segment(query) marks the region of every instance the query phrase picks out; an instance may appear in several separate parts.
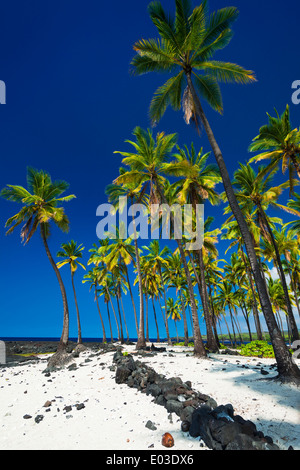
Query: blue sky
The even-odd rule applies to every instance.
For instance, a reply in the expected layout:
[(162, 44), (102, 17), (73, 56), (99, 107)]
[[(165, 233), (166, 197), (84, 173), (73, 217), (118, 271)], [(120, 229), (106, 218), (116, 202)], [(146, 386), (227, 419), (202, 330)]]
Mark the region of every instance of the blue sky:
[[(0, 189), (9, 184), (26, 185), (26, 169), (28, 165), (49, 171), (53, 179), (64, 179), (70, 183), (70, 191), (78, 198), (65, 206), (71, 223), (69, 235), (62, 234), (54, 227), (48, 244), (54, 256), (61, 243), (73, 239), (85, 246), (84, 262), (88, 260), (88, 250), (96, 240), (96, 207), (106, 201), (104, 189), (117, 175), (121, 157), (112, 152), (128, 148), (123, 140), (130, 138), (134, 126), (149, 127), (148, 110), (153, 91), (168, 78), (157, 74), (134, 77), (129, 74), (129, 64), (133, 54), (132, 45), (137, 39), (157, 36), (156, 32), (148, 16), (146, 0), (103, 2), (96, 0), (87, 0), (83, 3), (76, 0), (28, 1), (12, 0), (1, 4), (2, 25), (0, 32), (1, 53), (0, 58), (0, 79), (6, 83), (8, 104), (0, 106), (1, 135), (0, 142), (1, 171), (0, 176)], [(271, 0), (257, 1), (237, 0), (231, 3), (239, 9), (240, 15), (234, 27), (235, 35), (230, 45), (215, 58), (234, 62), (255, 71), (258, 81), (251, 86), (221, 85), (225, 111), (222, 117), (204, 106), (222, 150), (230, 173), (234, 172), (239, 161), (244, 162), (249, 156), (247, 152), (248, 145), (266, 119), (266, 112), (273, 113), (274, 106), (281, 113), (289, 102), (294, 126), (299, 126), (300, 106), (291, 104), (292, 83), (300, 78), (298, 54), (298, 35), (299, 1), (286, 0), (283, 6)], [(60, 336), (62, 327), (62, 306), (58, 284), (47, 258), (38, 233), (25, 248), (21, 244), (18, 231), (6, 238), (4, 222), (19, 209), (15, 204), (0, 200), (1, 281), (0, 318), (0, 336)], [(94, 337), (101, 335), (101, 327), (96, 307), (87, 286), (81, 284), (81, 273), (77, 272), (76, 281), (79, 306), (81, 311), (83, 336)], [(168, 110), (156, 130), (168, 133), (178, 132), (180, 145), (195, 143), (196, 148), (210, 149), (204, 133), (200, 140), (193, 128), (185, 125), (181, 113)], [(62, 273), (67, 288), (71, 315), (70, 336), (76, 336), (76, 319), (68, 269), (66, 267)], [(135, 329), (128, 295), (125, 301), (129, 317), (130, 335), (134, 337)], [(213, 209), (208, 207), (205, 213), (215, 216), (218, 224), (223, 217), (223, 207)], [(224, 0), (210, 0), (210, 10), (230, 5)], [(171, 11), (174, 7), (174, 0), (162, 0), (163, 7)], [(221, 257), (228, 243), (220, 242), (219, 247)], [(150, 334), (156, 333), (151, 322)], [(284, 181), (279, 173), (278, 181)], [(101, 303), (104, 316), (106, 311)]]

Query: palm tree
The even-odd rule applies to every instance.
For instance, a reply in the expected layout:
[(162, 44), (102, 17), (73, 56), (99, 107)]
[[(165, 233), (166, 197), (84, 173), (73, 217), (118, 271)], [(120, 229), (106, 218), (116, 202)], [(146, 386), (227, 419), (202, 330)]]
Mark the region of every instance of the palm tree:
[(123, 266), (125, 274), (133, 308), (134, 315), (137, 334), (138, 334), (138, 324), (136, 310), (132, 290), (130, 281), (129, 277), (128, 266), (131, 262), (135, 263), (135, 249), (132, 245), (132, 240), (130, 237), (126, 239), (122, 238), (122, 233), (124, 229), (124, 223), (120, 222), (120, 228), (116, 227), (114, 236), (112, 238), (112, 234), (108, 232), (108, 237), (110, 240), (106, 251), (106, 255), (103, 261), (107, 268), (107, 270), (113, 272), (116, 265), (117, 266)]
[(76, 197), (72, 195), (60, 197), (68, 188), (69, 184), (64, 181), (55, 181), (53, 182), (49, 174), (42, 170), (39, 171), (29, 167), (27, 170), (27, 189), (21, 186), (15, 185), (8, 185), (0, 192), (0, 196), (10, 201), (16, 202), (24, 205), (19, 212), (7, 220), (5, 226), (10, 227), (6, 234), (12, 233), (16, 227), (23, 223), (21, 230), (21, 239), (26, 245), (39, 227), (45, 250), (51, 265), (55, 272), (60, 287), (63, 303), (64, 316), (63, 317), (63, 328), (57, 351), (58, 355), (53, 355), (51, 359), (53, 365), (57, 359), (63, 361), (65, 354), (69, 336), (69, 312), (66, 291), (60, 273), (52, 256), (48, 244), (48, 240), (50, 233), (50, 224), (52, 222), (64, 232), (68, 232), (69, 228), (69, 220), (61, 204)]
[[(134, 180), (121, 185), (112, 183), (106, 187), (106, 194), (108, 195), (108, 199), (114, 206), (117, 209), (121, 212), (124, 208), (120, 207), (120, 198), (125, 198), (130, 200), (131, 204), (135, 203), (138, 204), (147, 202), (147, 199), (143, 191), (141, 191), (141, 184), (137, 186)], [(139, 326), (136, 319), (137, 335), (137, 349), (142, 349), (146, 347), (144, 328), (144, 307), (143, 296), (142, 281), (140, 261), (140, 251), (138, 247), (135, 220), (134, 214), (132, 217), (133, 221), (134, 237), (135, 260), (138, 274), (139, 292), (140, 307)], [(133, 305), (135, 318), (136, 318), (136, 312), (133, 298), (131, 296)], [(119, 168), (120, 175), (124, 174), (124, 168)], [(130, 295), (132, 296), (131, 290), (130, 291)], [(130, 285), (129, 281), (128, 279), (129, 287)]]
[(208, 16), (207, 1), (203, 0), (200, 6), (191, 11), (190, 2), (182, 0), (175, 0), (176, 9), (175, 20), (165, 13), (159, 0), (149, 4), (149, 11), (151, 19), (158, 30), (160, 38), (147, 40), (143, 39), (135, 43), (134, 48), (137, 52), (131, 63), (136, 74), (143, 74), (149, 72), (179, 72), (156, 91), (150, 107), (150, 116), (153, 123), (159, 122), (169, 104), (178, 111), (181, 107), (183, 83), (185, 76), (187, 82), (183, 102), (186, 122), (190, 122), (191, 117), (197, 124), (200, 117), (220, 170), (225, 191), (232, 211), (239, 225), (246, 248), (255, 282), (275, 353), (280, 378), (288, 380), (300, 377), (300, 371), (293, 361), (277, 326), (266, 286), (259, 265), (249, 229), (236, 199), (227, 168), (220, 148), (216, 140), (209, 122), (203, 110), (199, 95), (208, 101), (209, 105), (217, 111), (222, 111), (222, 100), (218, 81), (232, 81), (240, 83), (250, 83), (255, 80), (254, 73), (234, 64), (210, 60), (214, 53), (228, 45), (233, 35), (231, 27), (238, 15), (237, 9), (232, 7), (224, 8)]
[[(111, 339), (111, 344), (114, 341), (112, 327), (110, 313), (109, 307), (109, 303), (113, 304), (112, 303), (111, 298), (111, 294), (110, 292), (114, 286), (111, 274), (107, 272), (105, 278), (102, 278), (102, 281), (100, 287), (98, 288), (98, 292), (100, 296), (104, 296), (104, 301), (107, 307), (107, 312), (108, 316), (109, 324)], [(119, 328), (117, 320), (115, 314), (115, 318), (117, 325), (118, 330), (119, 332)]]
[[(183, 204), (187, 203), (192, 204), (195, 218), (196, 216), (196, 209), (198, 204), (202, 204), (207, 200), (213, 205), (220, 202), (219, 196), (214, 189), (217, 183), (222, 180), (217, 165), (207, 164), (210, 153), (203, 154), (202, 148), (197, 154), (192, 143), (191, 153), (185, 145), (184, 149), (178, 148), (179, 153), (174, 155), (176, 159), (175, 161), (165, 165), (164, 169), (166, 173), (180, 178), (175, 184), (178, 188), (178, 193), (179, 201)], [(212, 321), (209, 306), (203, 259), (203, 247), (196, 251), (200, 269), (199, 274), (199, 281), (200, 293), (207, 330), (207, 346), (210, 351), (218, 351), (217, 343), (212, 331)]]
[(278, 186), (271, 186), (274, 175), (277, 171), (277, 168), (274, 169), (265, 177), (265, 167), (259, 167), (258, 175), (249, 164), (245, 165), (240, 164), (240, 168), (234, 173), (234, 179), (233, 184), (237, 189), (236, 195), (237, 199), (241, 204), (242, 208), (249, 205), (254, 207), (258, 225), (261, 229), (261, 233), (266, 240), (270, 240), (274, 249), (275, 255), (274, 257), (278, 268), (285, 296), (287, 308), (290, 324), (292, 329), (293, 341), (299, 340), (299, 332), (294, 318), (285, 277), (283, 271), (282, 264), (276, 241), (270, 224), (270, 220), (266, 213), (266, 211), (269, 206), (290, 211), (293, 209), (288, 209), (284, 206), (278, 203), (277, 201), (282, 192), (289, 184), (289, 181)]
[(73, 239), (68, 243), (63, 243), (61, 246), (62, 250), (57, 253), (57, 257), (64, 258), (64, 260), (57, 263), (57, 267), (60, 269), (63, 265), (69, 264), (70, 269), (72, 286), (73, 290), (74, 297), (76, 309), (78, 330), (78, 336), (77, 343), (82, 345), (82, 340), (80, 318), (79, 311), (76, 293), (74, 281), (74, 275), (79, 265), (85, 270), (85, 266), (77, 260), (82, 258), (82, 252), (84, 248), (82, 244), (78, 245)]
[[(148, 252), (145, 256), (146, 261), (148, 261), (152, 269), (153, 273), (157, 273), (159, 275), (163, 292), (165, 304), (165, 309), (167, 302), (165, 284), (163, 277), (163, 267), (167, 267), (168, 263), (167, 259), (165, 258), (170, 252), (169, 248), (166, 245), (161, 251), (158, 239), (153, 241), (147, 246), (143, 246), (144, 252)], [(166, 329), (168, 344), (172, 344), (169, 333), (168, 321), (166, 316)]]
[(300, 179), (300, 130), (296, 128), (292, 129), (290, 118), (289, 106), (287, 105), (286, 109), (280, 117), (275, 108), (276, 117), (271, 117), (267, 112), (268, 118), (268, 123), (260, 128), (259, 135), (255, 137), (249, 147), (250, 152), (263, 152), (250, 159), (250, 163), (254, 161), (257, 162), (263, 160), (270, 160), (270, 164), (266, 167), (266, 171), (270, 171), (277, 168), (281, 162), (283, 175), (288, 168), (289, 175), (290, 191), (294, 192), (294, 176), (295, 171)]
[(188, 332), (188, 328), (186, 314), (183, 297), (183, 291), (187, 285), (184, 271), (179, 253), (171, 253), (167, 258), (167, 262), (168, 262), (164, 277), (167, 281), (170, 287), (174, 287), (176, 290), (176, 295), (179, 295), (184, 325), (184, 345), (188, 347), (188, 339), (189, 337)]
[[(97, 269), (98, 276), (98, 284), (100, 287), (100, 291), (102, 294), (102, 287), (105, 288), (106, 294), (109, 299), (113, 312), (118, 332), (118, 340), (123, 342), (123, 335), (122, 324), (119, 326), (114, 306), (111, 298), (116, 296), (115, 282), (113, 278), (112, 273), (108, 271), (107, 267), (104, 261), (108, 252), (110, 241), (108, 237), (107, 238), (99, 241), (99, 246), (93, 243), (93, 247), (88, 251), (92, 254), (91, 255), (88, 261), (87, 265), (94, 264), (98, 270)], [(121, 328), (122, 336), (120, 330)]]
[(236, 308), (238, 304), (237, 294), (233, 290), (233, 286), (229, 279), (224, 278), (222, 282), (219, 283), (218, 288), (218, 294), (216, 297), (216, 301), (223, 310), (225, 316), (225, 311), (226, 307), (228, 307), (230, 315), (233, 333), (235, 345), (236, 343), (235, 320), (233, 314), (236, 314)]
[[(227, 220), (222, 226), (222, 230), (226, 230), (228, 231), (221, 236), (222, 239), (233, 240), (226, 251), (226, 253), (237, 244), (237, 250), (239, 255), (243, 261), (247, 274), (251, 291), (252, 299), (251, 304), (253, 311), (258, 340), (263, 340), (263, 335), (259, 315), (259, 308), (254, 284), (253, 275), (249, 259), (243, 248), (243, 239), (238, 225), (236, 220), (230, 221)], [(261, 231), (257, 224), (252, 212), (247, 211), (245, 214), (246, 220), (253, 238), (254, 245), (257, 251), (259, 250), (260, 237)], [(260, 269), (263, 267), (260, 259)]]
[[(156, 139), (154, 139), (151, 130), (146, 131), (137, 126), (133, 133), (136, 138), (136, 142), (132, 141), (128, 141), (134, 148), (136, 152), (116, 152), (124, 156), (122, 163), (128, 166), (129, 170), (118, 177), (115, 182), (117, 184), (125, 184), (135, 182), (136, 186), (143, 185), (141, 191), (145, 191), (145, 187), (149, 185), (149, 194), (150, 211), (154, 204), (158, 204), (162, 203), (168, 206), (168, 202), (163, 189), (165, 178), (162, 174), (164, 165), (168, 160), (171, 152), (176, 144), (177, 138), (176, 134), (165, 135), (163, 132), (157, 134)], [(206, 353), (202, 339), (193, 289), (191, 277), (188, 268), (183, 246), (181, 239), (176, 239), (186, 276), (188, 287), (194, 325), (194, 354), (201, 356), (206, 357)], [(174, 225), (174, 217), (172, 212), (170, 216), (172, 224)]]
[(177, 344), (179, 341), (179, 337), (177, 327), (177, 321), (181, 321), (181, 317), (179, 311), (179, 304), (178, 302), (174, 302), (174, 299), (171, 297), (170, 296), (167, 300), (167, 305), (166, 303), (167, 311), (167, 318), (171, 318), (174, 320), (175, 324), (177, 339)]
[(102, 335), (103, 340), (103, 344), (107, 342), (106, 336), (105, 327), (98, 300), (98, 293), (99, 279), (100, 271), (99, 267), (94, 267), (94, 268), (90, 270), (85, 274), (82, 283), (88, 282), (90, 285), (90, 292), (93, 288), (94, 290), (94, 301), (96, 301), (98, 311), (102, 328), (103, 336)]

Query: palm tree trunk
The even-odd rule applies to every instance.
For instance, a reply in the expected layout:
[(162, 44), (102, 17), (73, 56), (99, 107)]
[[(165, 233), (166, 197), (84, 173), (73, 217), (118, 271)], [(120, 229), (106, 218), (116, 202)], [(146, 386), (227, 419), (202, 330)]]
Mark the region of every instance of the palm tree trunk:
[(146, 292), (145, 296), (146, 310), (146, 341), (148, 342), (150, 341), (149, 336), (149, 314), (148, 309), (149, 311), (148, 306), (148, 297)]
[(136, 327), (136, 331), (138, 335), (138, 326), (137, 315), (136, 311), (135, 304), (132, 291), (130, 282), (129, 277), (127, 265), (125, 263), (125, 268), (127, 281), (130, 295), (133, 307), (135, 321)]
[(144, 317), (144, 308), (143, 295), (142, 280), (142, 276), (140, 262), (140, 258), (137, 240), (137, 235), (136, 230), (135, 219), (132, 215), (132, 219), (134, 231), (134, 243), (136, 259), (136, 263), (138, 275), (139, 294), (140, 304), (140, 315), (139, 322), (138, 335), (136, 347), (137, 350), (146, 348), (145, 334)]
[(177, 326), (176, 319), (175, 321), (175, 326), (177, 339), (177, 343), (179, 343), (179, 338)]
[(185, 337), (184, 344), (186, 346), (188, 346), (188, 328), (186, 314), (185, 308), (183, 300), (182, 292), (180, 288), (180, 297), (182, 312), (184, 324), (184, 339)]
[(198, 314), (193, 289), (192, 282), (185, 255), (181, 240), (177, 240), (177, 242), (180, 254), (184, 267), (188, 288), (190, 299), (191, 305), (192, 317), (194, 328), (194, 355), (201, 357), (207, 357), (206, 351), (204, 345), (201, 334), (200, 329)]
[(251, 266), (249, 270), (249, 268), (244, 252), (243, 247), (241, 247), (242, 258), (243, 258), (244, 263), (251, 289), (253, 301), (253, 313), (257, 334), (257, 339), (259, 340), (263, 340), (263, 336), (259, 317), (258, 308), (255, 292), (253, 279), (252, 277)]
[(123, 328), (122, 323), (120, 307), (119, 302), (118, 294), (116, 292), (116, 297), (118, 309), (119, 318), (120, 324), (121, 334), (120, 341), (121, 339), (121, 344), (125, 343), (124, 342)]
[(126, 320), (126, 316), (125, 313), (122, 299), (122, 295), (120, 295), (120, 299), (121, 305), (123, 316), (124, 322), (127, 338), (127, 342), (129, 342), (129, 334)]
[(116, 324), (118, 333), (118, 339), (120, 342), (120, 330), (118, 322), (117, 317), (114, 306), (113, 305), (113, 304), (110, 293), (109, 292), (107, 285), (106, 286), (105, 285), (106, 289), (106, 290), (110, 303), (112, 307), (113, 312)]
[(71, 277), (72, 285), (74, 296), (76, 311), (77, 316), (78, 334), (77, 344), (82, 344), (81, 327), (79, 312), (78, 304), (77, 299), (74, 282), (74, 273), (71, 269)]
[(204, 316), (206, 325), (207, 333), (207, 345), (208, 349), (212, 352), (217, 352), (218, 348), (216, 340), (213, 333), (212, 324), (212, 317), (210, 312), (208, 299), (207, 288), (205, 277), (205, 269), (203, 259), (203, 254), (202, 249), (198, 250), (197, 251), (199, 265), (200, 277), (199, 282), (200, 280), (200, 287), (199, 291), (202, 302)]
[(69, 336), (69, 312), (66, 292), (59, 270), (56, 265), (55, 261), (53, 259), (48, 245), (47, 240), (45, 233), (43, 224), (41, 224), (41, 234), (45, 249), (49, 260), (54, 270), (59, 283), (60, 288), (63, 301), (63, 307), (64, 311), (63, 320), (63, 328), (61, 336), (58, 347), (58, 351), (65, 350), (68, 344)]
[(113, 335), (111, 321), (109, 308), (109, 304), (110, 303), (106, 302), (107, 307), (107, 311), (109, 323), (111, 338), (111, 343), (113, 343)]
[(293, 313), (287, 287), (286, 280), (283, 269), (279, 252), (277, 244), (270, 226), (265, 213), (260, 206), (258, 206), (261, 216), (270, 236), (273, 247), (274, 247), (277, 265), (284, 292), (287, 310), (287, 313), (291, 330), (292, 337), (292, 341), (296, 341), (300, 339), (298, 330)]
[(254, 277), (262, 309), (268, 328), (276, 359), (279, 376), (282, 380), (300, 380), (300, 370), (294, 362), (277, 325), (275, 317), (272, 310), (272, 306), (262, 276), (257, 259), (250, 232), (241, 210), (238, 204), (225, 163), (223, 156), (215, 138), (209, 123), (202, 108), (201, 104), (193, 85), (191, 78), (191, 71), (187, 71), (186, 76), (196, 109), (197, 113), (200, 117), (203, 124), (209, 141), (218, 164), (229, 204), (239, 226), (244, 241)]
[(97, 305), (98, 310), (101, 323), (103, 334), (103, 342), (107, 342), (105, 328), (103, 320), (100, 309), (98, 298), (97, 292), (97, 288), (95, 285), (95, 298)]
[(157, 342), (160, 342), (160, 338), (158, 325), (156, 312), (154, 303), (154, 299), (152, 295), (152, 300), (153, 310), (156, 327), (157, 333)]
[(165, 320), (166, 330), (168, 345), (172, 345), (172, 342), (169, 334), (169, 330), (167, 312), (167, 305), (166, 292), (164, 283), (162, 273), (161, 268), (159, 268), (159, 273), (163, 290), (164, 300), (166, 316)]
[[(204, 345), (201, 334), (200, 329), (198, 314), (194, 294), (192, 282), (186, 259), (181, 239), (176, 240), (178, 246), (186, 277), (191, 306), (192, 315), (194, 330), (194, 355), (201, 357), (207, 357), (206, 351)], [(168, 203), (161, 188), (156, 180), (156, 186), (160, 195), (161, 199), (163, 203), (168, 205)], [(172, 211), (170, 215), (172, 223), (174, 224), (174, 219)]]

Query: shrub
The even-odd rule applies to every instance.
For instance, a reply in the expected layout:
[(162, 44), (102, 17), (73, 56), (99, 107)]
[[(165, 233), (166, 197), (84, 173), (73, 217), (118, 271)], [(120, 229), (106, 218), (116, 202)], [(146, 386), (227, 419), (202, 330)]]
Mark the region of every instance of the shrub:
[(240, 352), (243, 356), (252, 357), (270, 358), (274, 358), (275, 357), (274, 352), (272, 345), (268, 344), (267, 341), (262, 341), (256, 340), (258, 341), (253, 341), (247, 344), (248, 345), (243, 345)]

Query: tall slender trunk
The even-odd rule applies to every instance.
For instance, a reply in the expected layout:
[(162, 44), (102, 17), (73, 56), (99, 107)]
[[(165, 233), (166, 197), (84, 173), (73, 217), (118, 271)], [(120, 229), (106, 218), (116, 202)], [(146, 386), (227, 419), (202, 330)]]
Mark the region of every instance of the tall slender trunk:
[(180, 288), (180, 299), (182, 311), (184, 326), (184, 345), (187, 346), (188, 346), (188, 328), (186, 314), (184, 303), (183, 300), (182, 291)]
[(212, 318), (209, 306), (207, 288), (205, 277), (205, 269), (204, 265), (202, 248), (197, 251), (199, 265), (200, 277), (200, 294), (202, 302), (207, 332), (207, 345), (208, 349), (212, 352), (217, 352), (218, 348), (216, 340), (213, 333), (212, 324)]
[(51, 264), (54, 270), (59, 283), (60, 288), (63, 302), (63, 328), (61, 336), (58, 347), (58, 351), (62, 350), (66, 350), (68, 344), (69, 336), (69, 312), (66, 292), (60, 273), (52, 256), (48, 245), (46, 236), (44, 226), (45, 225), (41, 224), (41, 234), (46, 253)]
[(149, 320), (148, 316), (149, 318), (148, 305), (148, 297), (146, 293), (145, 295), (146, 311), (146, 341), (148, 342), (150, 341), (149, 336)]
[(255, 292), (254, 283), (253, 281), (251, 267), (249, 268), (244, 252), (243, 247), (241, 247), (241, 251), (243, 260), (244, 261), (245, 267), (250, 285), (253, 301), (253, 313), (255, 325), (256, 326), (257, 338), (259, 340), (263, 340), (263, 336), (259, 317), (258, 307)]
[(118, 322), (117, 317), (114, 306), (113, 305), (113, 304), (110, 293), (109, 292), (107, 285), (104, 287), (106, 287), (106, 291), (112, 308), (116, 324), (118, 333), (118, 339), (120, 342), (120, 330)]
[(136, 230), (135, 219), (132, 214), (132, 219), (134, 231), (134, 243), (136, 259), (136, 263), (138, 275), (139, 294), (140, 306), (140, 313), (139, 320), (138, 335), (136, 347), (137, 350), (146, 348), (145, 334), (145, 330), (144, 321), (145, 323), (144, 312), (143, 291), (142, 284), (142, 276), (140, 262), (140, 258), (137, 240), (137, 235)]
[(152, 300), (153, 310), (156, 327), (157, 333), (157, 342), (160, 342), (160, 338), (158, 325), (156, 311), (154, 303), (154, 299), (152, 295)]
[(258, 263), (250, 232), (241, 210), (238, 204), (225, 163), (224, 159), (202, 107), (200, 101), (192, 83), (191, 74), (191, 70), (187, 70), (186, 76), (196, 109), (197, 114), (199, 115), (204, 126), (207, 136), (218, 164), (229, 204), (239, 226), (244, 241), (254, 277), (262, 309), (268, 328), (277, 364), (279, 376), (282, 380), (300, 380), (300, 370), (294, 362), (277, 325), (265, 284)]
[(177, 240), (177, 242), (180, 254), (184, 267), (188, 288), (190, 299), (191, 305), (192, 317), (194, 328), (194, 355), (201, 357), (207, 357), (207, 354), (204, 345), (200, 329), (198, 314), (197, 308), (195, 300), (192, 282), (185, 255), (183, 247), (181, 240)]
[[(197, 307), (196, 305), (193, 288), (192, 282), (185, 255), (183, 245), (181, 240), (177, 239), (176, 241), (179, 249), (181, 260), (183, 264), (187, 283), (190, 300), (192, 315), (194, 330), (194, 355), (201, 357), (207, 357), (206, 351), (204, 345), (201, 334), (200, 329)], [(156, 179), (156, 186), (160, 195), (161, 199), (163, 203), (168, 205), (168, 203), (161, 188)], [(172, 223), (174, 224), (174, 219), (172, 211), (170, 215)]]
[(175, 321), (175, 326), (177, 339), (177, 343), (179, 343), (179, 338), (177, 326), (176, 319)]
[(111, 343), (113, 343), (113, 335), (111, 321), (109, 308), (109, 304), (110, 303), (106, 302), (107, 307), (107, 311), (109, 323), (111, 338)]
[(213, 301), (212, 296), (211, 287), (208, 283), (208, 300), (210, 304), (210, 308), (212, 313), (212, 322), (214, 333), (218, 348), (220, 348), (220, 343), (217, 331), (216, 317), (214, 309)]
[(259, 205), (258, 207), (263, 221), (266, 226), (271, 239), (271, 242), (274, 248), (277, 265), (279, 271), (279, 275), (281, 280), (286, 302), (287, 312), (288, 317), (291, 330), (292, 341), (296, 341), (300, 339), (298, 330), (293, 313), (289, 296), (288, 291), (286, 280), (283, 269), (279, 252), (277, 244), (270, 226), (265, 213)]
[(101, 323), (103, 334), (103, 342), (107, 342), (105, 328), (102, 316), (100, 309), (98, 298), (97, 291), (97, 286), (95, 286), (95, 298), (97, 305), (99, 315)]
[(130, 295), (133, 307), (135, 321), (136, 329), (137, 335), (138, 333), (138, 326), (137, 315), (136, 311), (135, 304), (131, 287), (127, 265), (125, 263), (125, 268), (127, 281)]
[(129, 335), (126, 319), (126, 317), (123, 304), (122, 296), (120, 293), (120, 300), (123, 316), (125, 328), (126, 333), (127, 337), (127, 342), (129, 342)]
[(161, 267), (159, 267), (159, 273), (163, 290), (164, 300), (166, 316), (165, 319), (166, 331), (167, 337), (167, 341), (169, 345), (172, 345), (172, 343), (169, 332), (168, 318), (167, 315), (167, 305), (166, 292), (164, 283), (162, 274)]
[(78, 334), (77, 344), (82, 344), (81, 326), (80, 319), (78, 304), (77, 299), (75, 287), (74, 280), (74, 273), (71, 269), (71, 279), (74, 296), (76, 311), (77, 316)]
[(120, 338), (122, 345), (124, 342), (123, 328), (122, 323), (121, 314), (118, 295), (116, 292), (116, 297), (118, 310), (120, 326), (121, 333)]

